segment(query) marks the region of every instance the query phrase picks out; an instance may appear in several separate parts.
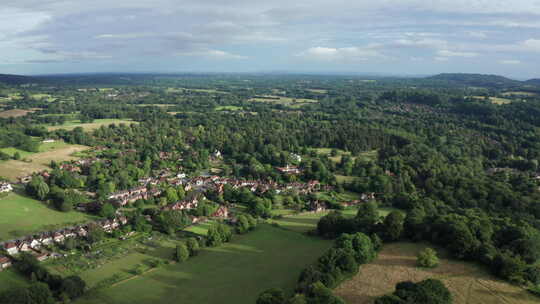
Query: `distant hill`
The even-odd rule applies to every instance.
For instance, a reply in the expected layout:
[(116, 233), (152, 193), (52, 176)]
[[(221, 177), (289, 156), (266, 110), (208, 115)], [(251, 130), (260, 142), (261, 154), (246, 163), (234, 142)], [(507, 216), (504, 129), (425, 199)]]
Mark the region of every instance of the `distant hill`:
[(526, 83), (527, 84), (531, 85), (540, 86), (540, 79), (529, 79), (531, 80), (527, 80)]
[(0, 74), (0, 83), (9, 84), (22, 84), (29, 83), (34, 81), (33, 77), (17, 75), (4, 74)]
[(458, 73), (444, 73), (433, 76), (426, 78), (428, 79), (440, 81), (445, 81), (456, 85), (469, 86), (479, 87), (496, 88), (506, 88), (510, 87), (519, 86), (523, 84), (522, 82), (497, 75), (474, 74)]

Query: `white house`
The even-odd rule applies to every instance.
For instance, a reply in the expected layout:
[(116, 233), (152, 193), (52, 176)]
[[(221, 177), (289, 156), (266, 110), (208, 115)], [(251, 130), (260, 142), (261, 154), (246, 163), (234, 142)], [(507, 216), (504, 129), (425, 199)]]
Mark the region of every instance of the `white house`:
[(13, 191), (12, 185), (8, 183), (2, 182), (0, 182), (0, 193), (6, 192), (10, 192)]

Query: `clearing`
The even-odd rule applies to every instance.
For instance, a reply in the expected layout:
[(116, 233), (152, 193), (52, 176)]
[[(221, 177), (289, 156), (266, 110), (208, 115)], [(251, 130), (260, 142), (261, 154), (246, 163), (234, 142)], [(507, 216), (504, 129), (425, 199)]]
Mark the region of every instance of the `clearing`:
[(279, 104), (286, 106), (293, 107), (300, 107), (307, 104), (313, 103), (317, 103), (318, 101), (314, 99), (296, 98), (286, 97), (271, 95), (263, 95), (261, 96), (255, 96), (255, 97), (248, 100), (248, 101), (253, 102), (261, 102)]
[(335, 289), (334, 293), (342, 298), (349, 304), (371, 304), (376, 297), (393, 292), (396, 283), (409, 280), (415, 282), (430, 278), (441, 279), (452, 293), (455, 304), (518, 304), (539, 303), (538, 298), (530, 294), (526, 290), (509, 284), (493, 277), (481, 266), (471, 263), (450, 259), (444, 256), (444, 251), (439, 250), (440, 264), (437, 268), (431, 269), (416, 267), (416, 254), (429, 245), (417, 243), (392, 243), (384, 246), (378, 257), (374, 262), (361, 266), (358, 274), (350, 280), (344, 282)]
[(48, 131), (52, 131), (61, 129), (68, 130), (72, 130), (78, 127), (82, 127), (84, 131), (91, 131), (99, 128), (102, 126), (107, 126), (113, 124), (117, 125), (123, 123), (128, 125), (131, 124), (135, 124), (139, 123), (129, 119), (96, 119), (90, 123), (83, 123), (79, 120), (75, 120), (67, 122), (62, 125), (51, 126), (47, 127)]
[(78, 304), (99, 304), (150, 303), (154, 304), (171, 303), (172, 298), (174, 303), (201, 303), (210, 304), (225, 303), (250, 304), (254, 303), (259, 293), (269, 288), (280, 287), (292, 294), (299, 274), (304, 267), (313, 262), (326, 250), (331, 246), (331, 242), (311, 237), (265, 224), (261, 224), (256, 230), (246, 235), (238, 236), (231, 242), (216, 248), (207, 248), (201, 251), (199, 255), (185, 262), (164, 266), (108, 288), (96, 291), (77, 301)]
[(61, 212), (53, 209), (41, 202), (12, 192), (5, 197), (0, 198), (0, 240), (8, 240), (38, 232), (46, 231), (64, 227), (83, 222), (88, 222), (96, 218), (79, 212)]
[(31, 113), (36, 111), (36, 109), (11, 109), (13, 110), (9, 110), (0, 112), (0, 118), (4, 118), (17, 117), (25, 116), (27, 113)]
[[(26, 161), (18, 160), (9, 160), (0, 162), (0, 176), (4, 177), (12, 181), (16, 181), (18, 177), (30, 175), (30, 174), (48, 169), (51, 161), (53, 160), (58, 162), (79, 159), (72, 154), (89, 149), (87, 146), (67, 144), (61, 141), (59, 141), (52, 143), (43, 143), (40, 147), (40, 151), (44, 152), (35, 153), (23, 152), (25, 153), (24, 157)], [(11, 148), (12, 152), (16, 151)], [(9, 147), (7, 152), (10, 152)]]

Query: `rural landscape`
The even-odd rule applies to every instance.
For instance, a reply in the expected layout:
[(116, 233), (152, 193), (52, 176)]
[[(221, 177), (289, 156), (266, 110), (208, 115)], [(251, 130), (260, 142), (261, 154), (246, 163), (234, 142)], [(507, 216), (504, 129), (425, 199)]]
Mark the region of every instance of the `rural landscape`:
[(540, 304), (540, 1), (518, 0), (508, 3), (478, 0), (432, 1), (407, 0), (367, 1), (275, 0), (271, 1), (73, 0), (5, 0), (0, 8), (0, 275), (0, 304)]

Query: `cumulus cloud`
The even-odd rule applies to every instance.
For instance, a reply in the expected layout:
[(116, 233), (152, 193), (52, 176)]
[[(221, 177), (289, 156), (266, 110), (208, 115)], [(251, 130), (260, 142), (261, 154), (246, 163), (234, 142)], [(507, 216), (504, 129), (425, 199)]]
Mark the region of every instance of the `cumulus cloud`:
[(499, 62), (500, 64), (509, 65), (516, 65), (521, 64), (521, 61), (519, 60), (510, 59), (508, 60), (500, 60)]
[(457, 57), (470, 58), (479, 56), (479, 54), (474, 52), (465, 52), (446, 50), (439, 50), (437, 53), (438, 57), (446, 58), (451, 57)]
[(337, 62), (343, 62), (341, 63), (364, 61), (375, 58), (382, 58), (385, 56), (377, 50), (378, 45), (370, 45), (372, 46), (358, 47), (347, 47), (339, 48), (327, 47), (323, 47), (319, 46), (310, 48), (298, 54), (297, 56), (310, 60), (315, 60)]

